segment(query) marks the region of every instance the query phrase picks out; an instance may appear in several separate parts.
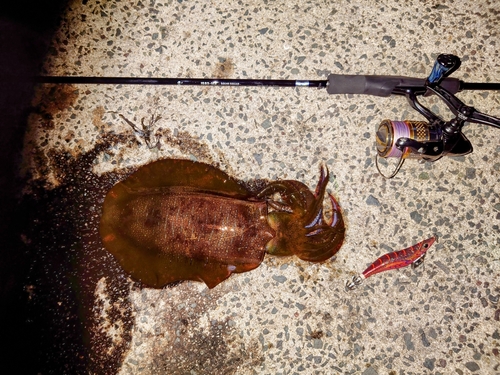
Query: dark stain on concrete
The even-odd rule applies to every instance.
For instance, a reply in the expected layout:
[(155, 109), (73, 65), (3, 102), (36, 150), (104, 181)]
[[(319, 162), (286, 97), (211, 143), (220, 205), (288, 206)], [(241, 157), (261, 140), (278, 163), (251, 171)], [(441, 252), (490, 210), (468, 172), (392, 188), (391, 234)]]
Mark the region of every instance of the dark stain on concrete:
[(234, 63), (232, 59), (230, 58), (220, 58), (218, 63), (216, 65), (213, 75), (215, 78), (224, 79), (230, 78), (234, 73)]
[[(121, 176), (110, 174), (99, 177), (92, 173), (92, 167), (96, 157), (114, 143), (123, 141), (122, 137), (107, 137), (91, 151), (75, 157), (67, 153), (50, 152), (46, 157), (59, 182), (58, 186), (48, 190), (41, 181), (28, 182), (30, 193), (23, 197), (20, 209), (25, 213), (21, 234), (24, 245), (22, 251), (30, 256), (29, 273), (24, 282), (28, 326), (37, 345), (32, 355), (36, 357), (35, 371), (39, 373), (86, 373), (115, 374), (120, 365), (130, 342), (130, 333), (133, 323), (132, 312), (128, 298), (130, 282), (114, 259), (101, 245), (98, 230), (101, 206), (106, 192)], [(110, 304), (105, 323), (99, 314), (100, 308), (96, 292), (97, 283), (104, 278), (107, 284), (106, 291)], [(113, 343), (103, 326), (112, 326), (119, 323), (123, 327), (120, 340)]]

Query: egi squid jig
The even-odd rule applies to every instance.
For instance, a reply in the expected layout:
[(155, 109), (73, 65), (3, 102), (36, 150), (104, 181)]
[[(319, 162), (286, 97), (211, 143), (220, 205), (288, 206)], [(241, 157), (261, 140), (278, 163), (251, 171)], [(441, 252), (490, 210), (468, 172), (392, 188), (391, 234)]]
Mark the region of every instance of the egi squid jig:
[(437, 239), (437, 237), (433, 236), (414, 245), (399, 251), (391, 252), (383, 255), (375, 261), (362, 273), (353, 277), (352, 279), (346, 283), (346, 291), (352, 290), (363, 282), (363, 280), (378, 273), (390, 270), (402, 268), (409, 266), (413, 268), (420, 266), (423, 262), (427, 251)]

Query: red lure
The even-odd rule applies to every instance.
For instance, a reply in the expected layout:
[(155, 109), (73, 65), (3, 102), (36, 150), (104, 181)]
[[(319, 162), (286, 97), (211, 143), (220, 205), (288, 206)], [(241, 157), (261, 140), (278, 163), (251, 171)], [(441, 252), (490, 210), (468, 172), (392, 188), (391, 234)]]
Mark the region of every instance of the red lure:
[(362, 274), (354, 276), (351, 281), (346, 282), (346, 290), (351, 290), (362, 283), (363, 280), (375, 274), (386, 271), (396, 269), (403, 268), (411, 265), (414, 269), (423, 263), (427, 251), (436, 240), (438, 236), (434, 236), (412, 246), (399, 251), (388, 253), (381, 256), (366, 269)]

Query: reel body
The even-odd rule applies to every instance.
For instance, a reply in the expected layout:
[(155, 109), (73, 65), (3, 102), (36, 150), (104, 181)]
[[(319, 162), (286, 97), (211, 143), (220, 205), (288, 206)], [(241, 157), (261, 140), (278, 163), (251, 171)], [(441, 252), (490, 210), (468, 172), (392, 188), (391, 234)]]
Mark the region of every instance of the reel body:
[(432, 125), (424, 121), (394, 121), (385, 119), (381, 122), (376, 133), (376, 138), (377, 152), (380, 157), (398, 157), (418, 159), (429, 161), (435, 161), (445, 155), (452, 156), (461, 156), (469, 154), (473, 151), (473, 147), (471, 143), (462, 132), (457, 133), (453, 140), (446, 142), (447, 149), (445, 153), (445, 145), (443, 131), (440, 126)]

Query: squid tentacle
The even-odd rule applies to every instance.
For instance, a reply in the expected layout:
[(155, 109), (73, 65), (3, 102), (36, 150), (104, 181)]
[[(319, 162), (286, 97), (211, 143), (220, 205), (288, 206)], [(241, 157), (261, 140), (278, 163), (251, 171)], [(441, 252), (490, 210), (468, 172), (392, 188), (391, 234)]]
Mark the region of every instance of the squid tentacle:
[(305, 225), (305, 228), (309, 228), (322, 222), (323, 216), (323, 202), (327, 184), (328, 184), (329, 174), (328, 169), (322, 165), (320, 169), (320, 177), (318, 183), (316, 187), (314, 196), (315, 198), (313, 205), (311, 208), (311, 213), (312, 221)]
[[(297, 181), (285, 180), (270, 184), (258, 193), (257, 197), (268, 201), (269, 207), (274, 210), (269, 214), (268, 221), (273, 229), (277, 230), (276, 238), (269, 245), (268, 252), (278, 255), (294, 254), (304, 260), (319, 262), (327, 259), (335, 254), (341, 246), (344, 238), (345, 229), (341, 211), (339, 205), (332, 195), (326, 192), (326, 188), (329, 181), (329, 171), (325, 166), (321, 166), (319, 179), (313, 194), (304, 184)], [(332, 214), (327, 218), (325, 216), (324, 201), (327, 193), (331, 203)], [(275, 194), (279, 194), (282, 199), (276, 200), (271, 197)]]
[(304, 236), (305, 236), (299, 256), (302, 259), (312, 261), (320, 261), (330, 258), (341, 246), (344, 238), (345, 228), (339, 204), (331, 194), (327, 193), (331, 203), (332, 214), (330, 218), (325, 218), (324, 213), (324, 199), (329, 178), (329, 173), (327, 168), (322, 166), (320, 170), (320, 177), (314, 195), (315, 199), (310, 209), (309, 219), (304, 226), (305, 231)]

